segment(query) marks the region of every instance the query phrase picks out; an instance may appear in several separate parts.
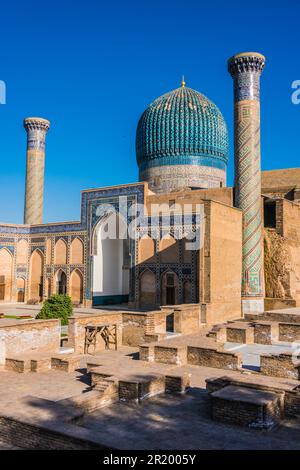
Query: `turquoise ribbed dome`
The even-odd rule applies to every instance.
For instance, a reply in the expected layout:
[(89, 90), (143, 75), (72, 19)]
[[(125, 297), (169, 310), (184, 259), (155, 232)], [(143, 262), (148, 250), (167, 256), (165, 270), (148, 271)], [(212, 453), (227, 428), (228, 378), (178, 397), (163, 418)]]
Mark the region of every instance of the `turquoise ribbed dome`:
[(181, 87), (159, 97), (149, 105), (140, 118), (137, 129), (136, 140), (136, 153), (140, 174), (151, 167), (177, 165), (197, 165), (213, 167), (226, 171), (228, 159), (228, 137), (226, 124), (220, 111), (215, 104), (199, 92), (187, 87)]

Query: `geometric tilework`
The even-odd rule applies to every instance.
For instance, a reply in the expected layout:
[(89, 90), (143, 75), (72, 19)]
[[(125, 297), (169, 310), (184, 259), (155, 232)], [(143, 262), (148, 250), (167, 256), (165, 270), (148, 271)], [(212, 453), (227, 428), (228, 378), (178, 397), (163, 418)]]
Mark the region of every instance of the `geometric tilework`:
[(234, 122), (235, 138), (235, 203), (243, 212), (242, 279), (242, 297), (260, 297), (264, 296), (263, 285), (263, 261), (262, 238), (261, 179), (260, 144), (260, 76), (265, 64), (265, 58), (261, 54), (253, 53), (240, 53), (228, 60), (228, 70), (234, 80), (235, 118)]
[(241, 101), (235, 104), (235, 138), (236, 160), (235, 183), (236, 192), (235, 196), (236, 204), (243, 212), (243, 263), (242, 296), (259, 296), (263, 295), (262, 276), (262, 227), (261, 204), (261, 191), (260, 150), (260, 121), (259, 102), (252, 100), (250, 101)]

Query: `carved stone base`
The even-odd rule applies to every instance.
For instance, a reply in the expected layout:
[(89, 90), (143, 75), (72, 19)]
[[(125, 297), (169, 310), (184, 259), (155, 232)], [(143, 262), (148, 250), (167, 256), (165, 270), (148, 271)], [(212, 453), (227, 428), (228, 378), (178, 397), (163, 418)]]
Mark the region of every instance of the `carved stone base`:
[(263, 298), (261, 299), (243, 299), (242, 302), (242, 312), (243, 314), (252, 313), (263, 313), (264, 311), (264, 300)]

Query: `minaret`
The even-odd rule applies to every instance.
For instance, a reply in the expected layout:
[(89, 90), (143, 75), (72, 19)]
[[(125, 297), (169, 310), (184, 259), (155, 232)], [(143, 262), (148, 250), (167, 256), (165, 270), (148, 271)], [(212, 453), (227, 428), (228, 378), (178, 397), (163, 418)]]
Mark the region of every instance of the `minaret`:
[(27, 132), (27, 152), (26, 175), (25, 203), (24, 218), (24, 224), (41, 224), (43, 220), (43, 207), (44, 185), (45, 148), (45, 142), (46, 134), (50, 126), (50, 122), (46, 119), (35, 117), (32, 117), (24, 119), (24, 126)]
[(258, 53), (247, 52), (238, 54), (228, 60), (228, 69), (234, 81), (234, 129), (235, 137), (234, 141), (235, 167), (235, 205), (243, 211), (242, 286), (242, 307), (243, 313), (252, 312), (262, 312), (264, 308), (263, 251), (261, 193), (260, 131), (260, 77), (265, 65), (265, 57)]

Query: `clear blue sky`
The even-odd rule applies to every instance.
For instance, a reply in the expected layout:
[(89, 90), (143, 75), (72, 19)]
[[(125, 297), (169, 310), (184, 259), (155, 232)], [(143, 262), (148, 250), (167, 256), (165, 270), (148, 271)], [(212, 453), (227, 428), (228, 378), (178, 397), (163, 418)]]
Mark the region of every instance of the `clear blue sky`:
[(0, 80), (5, 80), (7, 87), (7, 105), (0, 105), (0, 148), (1, 162), (0, 185), (0, 221), (21, 223), (23, 218), (26, 136), (21, 122), (25, 116), (40, 116), (50, 119), (52, 124), (47, 137), (44, 222), (80, 219), (80, 189), (138, 181), (138, 176), (135, 155), (135, 132), (138, 118), (148, 104), (158, 96), (179, 86), (181, 75), (185, 74), (187, 85), (205, 94), (219, 106), (228, 124), (230, 135), (230, 161), (228, 173), (228, 185), (233, 183), (232, 81), (226, 69), (226, 59), (235, 53), (247, 50), (263, 52), (268, 58), (262, 81), (262, 167), (266, 169), (300, 166), (300, 105), (296, 106), (291, 103), (291, 82), (300, 78), (299, 61), (299, 29), (300, 7), (299, 0), (280, 2), (256, 0), (247, 1), (151, 0), (86, 0), (18, 1), (2, 2), (0, 33)]

